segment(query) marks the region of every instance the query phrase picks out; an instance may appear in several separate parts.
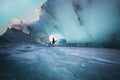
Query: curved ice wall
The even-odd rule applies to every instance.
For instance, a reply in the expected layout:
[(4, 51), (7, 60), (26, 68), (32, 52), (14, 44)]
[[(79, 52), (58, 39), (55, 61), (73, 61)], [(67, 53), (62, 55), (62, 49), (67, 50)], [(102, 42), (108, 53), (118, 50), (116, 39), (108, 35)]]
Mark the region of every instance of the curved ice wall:
[[(69, 43), (109, 43), (113, 43), (119, 45), (120, 45), (120, 25), (119, 27), (120, 19), (120, 11), (119, 0), (47, 0), (41, 7), (41, 13), (39, 21), (38, 21), (33, 24), (32, 23), (32, 28), (34, 31), (34, 37), (36, 37), (38, 41), (41, 37), (41, 36), (47, 39), (50, 34), (54, 34), (58, 37), (56, 38), (66, 38)], [(45, 41), (44, 39), (43, 41)]]

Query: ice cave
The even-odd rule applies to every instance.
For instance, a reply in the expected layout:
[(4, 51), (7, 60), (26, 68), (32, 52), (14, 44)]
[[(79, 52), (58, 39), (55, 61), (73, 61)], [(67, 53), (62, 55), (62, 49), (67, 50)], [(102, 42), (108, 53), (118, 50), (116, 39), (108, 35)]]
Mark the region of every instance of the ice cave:
[(120, 0), (0, 0), (0, 80), (120, 80)]

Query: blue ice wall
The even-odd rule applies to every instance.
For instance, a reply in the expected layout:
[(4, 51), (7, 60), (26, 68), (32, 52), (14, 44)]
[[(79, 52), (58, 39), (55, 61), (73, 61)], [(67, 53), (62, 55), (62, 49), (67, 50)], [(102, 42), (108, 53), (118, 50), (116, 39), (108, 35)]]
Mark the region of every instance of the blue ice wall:
[(66, 38), (68, 43), (104, 43), (115, 44), (120, 45), (120, 23), (119, 25), (120, 19), (120, 11), (119, 0), (48, 0), (48, 1), (44, 3), (41, 7), (42, 11), (42, 15), (40, 16), (40, 20), (35, 23), (33, 29), (37, 29), (38, 33), (37, 35), (40, 35), (41, 30), (47, 35), (49, 36), (51, 34), (58, 34), (65, 38)]

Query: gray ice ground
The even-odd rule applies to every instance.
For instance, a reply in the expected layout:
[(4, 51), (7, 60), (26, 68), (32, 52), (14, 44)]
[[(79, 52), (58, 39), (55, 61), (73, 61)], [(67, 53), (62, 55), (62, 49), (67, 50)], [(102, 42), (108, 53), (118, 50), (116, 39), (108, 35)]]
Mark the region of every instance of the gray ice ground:
[(95, 48), (90, 48), (70, 47), (48, 47), (37, 45), (9, 45), (5, 46), (1, 46), (0, 49), (0, 80), (120, 80), (120, 50), (109, 49)]

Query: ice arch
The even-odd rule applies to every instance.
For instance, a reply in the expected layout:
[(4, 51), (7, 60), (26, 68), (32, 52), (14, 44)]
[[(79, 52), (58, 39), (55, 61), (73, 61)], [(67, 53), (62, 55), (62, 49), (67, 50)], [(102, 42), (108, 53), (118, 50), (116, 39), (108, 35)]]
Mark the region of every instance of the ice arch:
[(80, 0), (47, 0), (47, 2), (46, 2), (41, 6), (42, 14), (40, 17), (40, 18), (32, 27), (35, 31), (38, 37), (44, 36), (41, 34), (45, 34), (47, 38), (50, 34), (56, 33), (61, 35), (66, 38), (68, 42), (81, 43), (95, 42), (100, 43), (106, 43), (118, 41), (119, 42), (120, 40), (119, 35), (120, 37), (119, 18), (119, 14), (120, 16), (119, 9), (119, 0)]

